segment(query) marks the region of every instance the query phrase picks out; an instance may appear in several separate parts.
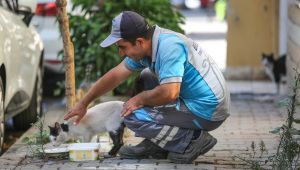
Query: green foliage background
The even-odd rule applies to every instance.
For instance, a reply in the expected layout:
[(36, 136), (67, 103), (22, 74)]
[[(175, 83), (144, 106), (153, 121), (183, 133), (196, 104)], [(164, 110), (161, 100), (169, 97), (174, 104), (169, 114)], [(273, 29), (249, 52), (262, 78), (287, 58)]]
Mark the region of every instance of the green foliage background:
[[(116, 46), (105, 48), (100, 47), (99, 45), (109, 34), (111, 30), (111, 20), (122, 11), (129, 10), (134, 11), (145, 17), (148, 22), (152, 25), (156, 24), (162, 27), (183, 33), (183, 31), (178, 24), (184, 23), (184, 18), (180, 13), (173, 9), (169, 1), (170, 0), (97, 0), (99, 1), (91, 0), (73, 0), (73, 9), (80, 8), (82, 9), (80, 15), (70, 14), (70, 21), (71, 37), (74, 44), (75, 60), (75, 70), (77, 86), (78, 88), (79, 83), (83, 81), (85, 73), (85, 67), (89, 64), (94, 64), (94, 69), (92, 72), (91, 79), (95, 80), (104, 74), (110, 69), (117, 65), (122, 60), (118, 54), (118, 50)], [(127, 81), (117, 88), (117, 92), (123, 94), (130, 91), (136, 75), (131, 77)]]

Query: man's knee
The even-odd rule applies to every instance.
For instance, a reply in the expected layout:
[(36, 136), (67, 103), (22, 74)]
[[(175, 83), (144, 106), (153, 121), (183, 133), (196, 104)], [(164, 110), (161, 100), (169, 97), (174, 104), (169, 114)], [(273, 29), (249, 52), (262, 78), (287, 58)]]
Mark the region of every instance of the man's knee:
[(160, 84), (159, 83), (157, 76), (153, 73), (152, 73), (149, 68), (145, 69), (141, 72), (140, 76), (136, 79), (134, 87), (134, 95), (135, 95), (143, 91), (147, 90), (151, 90)]
[(159, 85), (159, 81), (157, 77), (154, 73), (152, 73), (150, 69), (146, 68), (148, 69), (144, 69), (141, 73), (140, 78), (143, 80), (144, 84), (144, 90), (151, 90), (155, 88), (155, 87)]
[(130, 129), (135, 132), (138, 132), (146, 130), (153, 127), (154, 125), (155, 124), (153, 119), (146, 113), (145, 113), (143, 109), (139, 109), (134, 111), (136, 113), (132, 113), (124, 118), (124, 124)]
[(138, 127), (142, 126), (143, 123), (139, 120), (138, 120), (134, 114), (133, 113), (129, 115), (124, 118), (124, 123), (126, 126), (127, 127), (130, 129), (134, 131), (134, 130), (140, 128)]
[(131, 125), (134, 121), (132, 117), (134, 115), (132, 114), (129, 115), (125, 117), (124, 118), (124, 123), (126, 126), (127, 127)]

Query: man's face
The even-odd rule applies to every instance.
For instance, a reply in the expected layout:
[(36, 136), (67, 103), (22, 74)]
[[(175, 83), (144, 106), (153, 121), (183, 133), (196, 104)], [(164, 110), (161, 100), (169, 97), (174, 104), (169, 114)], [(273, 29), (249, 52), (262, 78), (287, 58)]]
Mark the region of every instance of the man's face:
[(121, 39), (115, 44), (118, 46), (119, 50), (119, 55), (123, 57), (123, 56), (127, 56), (135, 61), (138, 61), (144, 57), (145, 57), (145, 51), (144, 53), (141, 43), (143, 43), (137, 40), (135, 45), (133, 45), (128, 41)]

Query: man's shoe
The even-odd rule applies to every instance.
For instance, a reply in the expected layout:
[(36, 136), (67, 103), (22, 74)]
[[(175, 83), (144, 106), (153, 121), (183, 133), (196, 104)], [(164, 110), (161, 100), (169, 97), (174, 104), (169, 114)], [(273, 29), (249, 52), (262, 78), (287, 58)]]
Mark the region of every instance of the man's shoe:
[(203, 155), (204, 154), (214, 147), (214, 146), (217, 142), (217, 140), (207, 132), (202, 130), (200, 135), (196, 140), (192, 140), (190, 144), (188, 146), (186, 150), (182, 154), (178, 153), (170, 152), (168, 155), (168, 159), (173, 162), (175, 163), (179, 163), (183, 164), (192, 163), (192, 161), (196, 159), (199, 155)]
[(168, 151), (166, 151), (161, 148), (150, 141), (151, 140), (144, 139), (142, 142), (135, 146), (122, 146), (119, 151), (119, 154), (121, 158), (128, 159), (145, 159), (149, 158), (158, 159), (166, 159), (168, 154)]

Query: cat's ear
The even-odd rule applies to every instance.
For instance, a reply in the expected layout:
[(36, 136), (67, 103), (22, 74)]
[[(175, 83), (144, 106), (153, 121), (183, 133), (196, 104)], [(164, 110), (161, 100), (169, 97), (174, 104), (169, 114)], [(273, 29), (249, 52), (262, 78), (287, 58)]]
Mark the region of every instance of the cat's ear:
[(63, 123), (59, 125), (61, 126), (61, 127), (64, 132), (68, 132), (69, 131), (69, 127), (68, 124)]
[(55, 126), (53, 126), (57, 129), (60, 129), (61, 128), (59, 123), (57, 122), (55, 122)]
[(52, 127), (49, 125), (48, 124), (49, 129), (53, 129), (55, 127)]

